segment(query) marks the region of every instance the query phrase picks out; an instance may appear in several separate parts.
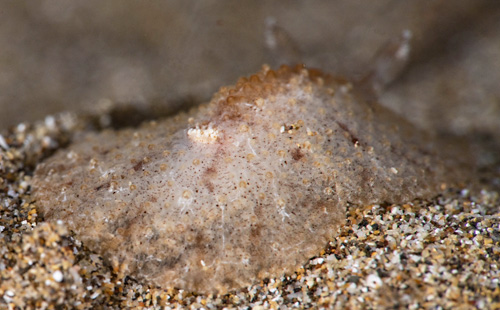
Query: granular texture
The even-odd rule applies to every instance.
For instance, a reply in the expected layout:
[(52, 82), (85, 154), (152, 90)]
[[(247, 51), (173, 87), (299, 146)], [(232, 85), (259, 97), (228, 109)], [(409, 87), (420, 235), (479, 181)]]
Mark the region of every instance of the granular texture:
[(456, 169), (452, 171), (434, 155), (434, 141), (376, 103), (366, 103), (349, 82), (300, 67), (281, 67), (277, 72), (265, 67), (257, 74), (239, 80), (234, 87), (222, 87), (209, 103), (160, 122), (151, 122), (139, 128), (90, 134), (37, 167), (32, 184), (36, 201), (44, 218), (49, 221), (62, 220), (88, 248), (97, 252), (130, 275), (162, 287), (175, 287), (198, 292), (221, 292), (250, 284), (256, 280), (291, 271), (319, 252), (332, 239), (345, 216), (345, 205), (408, 201), (414, 198), (435, 195), (448, 181), (458, 179)]

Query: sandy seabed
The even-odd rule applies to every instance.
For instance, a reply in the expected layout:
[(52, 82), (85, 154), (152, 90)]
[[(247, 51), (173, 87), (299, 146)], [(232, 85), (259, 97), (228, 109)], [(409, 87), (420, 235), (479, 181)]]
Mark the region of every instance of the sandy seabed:
[(173, 288), (163, 289), (149, 286), (123, 274), (118, 266), (91, 252), (66, 229), (64, 223), (47, 224), (38, 216), (36, 202), (32, 201), (30, 183), (32, 173), (37, 164), (56, 150), (66, 145), (80, 132), (88, 130), (98, 124), (94, 118), (63, 114), (30, 124), (23, 123), (0, 135), (0, 309), (128, 309), (132, 308), (167, 309), (189, 308), (194, 309), (286, 309), (290, 308), (379, 309), (500, 309), (500, 204), (498, 167), (490, 167), (478, 176), (478, 185), (459, 189), (443, 188), (442, 193), (433, 199), (394, 205), (347, 206), (346, 225), (341, 228), (336, 239), (326, 244), (324, 249), (293, 273), (262, 280), (252, 286), (233, 291), (224, 295), (202, 295)]

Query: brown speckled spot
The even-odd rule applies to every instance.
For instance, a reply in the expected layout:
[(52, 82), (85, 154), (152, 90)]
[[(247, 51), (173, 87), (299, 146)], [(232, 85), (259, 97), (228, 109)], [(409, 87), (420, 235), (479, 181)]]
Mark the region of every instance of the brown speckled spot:
[(142, 169), (144, 163), (143, 160), (142, 160), (138, 161), (138, 162), (134, 164), (133, 169), (133, 170), (137, 172), (138, 171)]
[(300, 149), (301, 148), (296, 148), (292, 150), (291, 154), (293, 159), (297, 161), (304, 157), (304, 155)]

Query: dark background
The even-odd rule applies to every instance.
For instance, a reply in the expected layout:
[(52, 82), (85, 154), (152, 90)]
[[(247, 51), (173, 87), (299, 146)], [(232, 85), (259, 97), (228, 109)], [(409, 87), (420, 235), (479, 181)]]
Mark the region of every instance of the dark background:
[(146, 109), (153, 105), (166, 106), (173, 110), (183, 106), (206, 100), (222, 85), (234, 83), (239, 76), (254, 73), (264, 63), (276, 66), (288, 59), (285, 50), (282, 58), (266, 49), (265, 40), (266, 22), (270, 17), (288, 34), (300, 53), (300, 59), (308, 66), (321, 68), (328, 72), (354, 78), (366, 71), (378, 49), (406, 29), (413, 31), (411, 62), (402, 75), (381, 97), (381, 101), (420, 126), (434, 131), (468, 135), (483, 134), (500, 138), (500, 2), (479, 0), (347, 1), (233, 1), (227, 0), (179, 1), (80, 1), (47, 0), (34, 2), (0, 1), (0, 130), (24, 121), (33, 121), (46, 115), (68, 110), (80, 112), (97, 110), (110, 105), (130, 104)]

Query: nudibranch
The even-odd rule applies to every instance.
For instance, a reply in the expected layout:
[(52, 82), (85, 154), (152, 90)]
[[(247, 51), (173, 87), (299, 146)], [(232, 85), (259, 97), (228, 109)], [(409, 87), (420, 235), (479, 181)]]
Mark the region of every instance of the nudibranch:
[(284, 66), (274, 71), (265, 66), (257, 74), (239, 80), (234, 86), (221, 88), (211, 101), (192, 110), (161, 121), (149, 122), (137, 128), (89, 134), (80, 141), (59, 152), (37, 167), (32, 184), (37, 205), (46, 221), (62, 220), (88, 248), (108, 259), (119, 263), (128, 275), (159, 287), (175, 287), (202, 293), (226, 292), (231, 289), (251, 284), (260, 279), (292, 271), (318, 253), (332, 239), (345, 218), (346, 204), (360, 205), (376, 203), (408, 201), (415, 198), (435, 195), (452, 176), (427, 136), (377, 103), (365, 101), (348, 81), (299, 66), (292, 68)]

